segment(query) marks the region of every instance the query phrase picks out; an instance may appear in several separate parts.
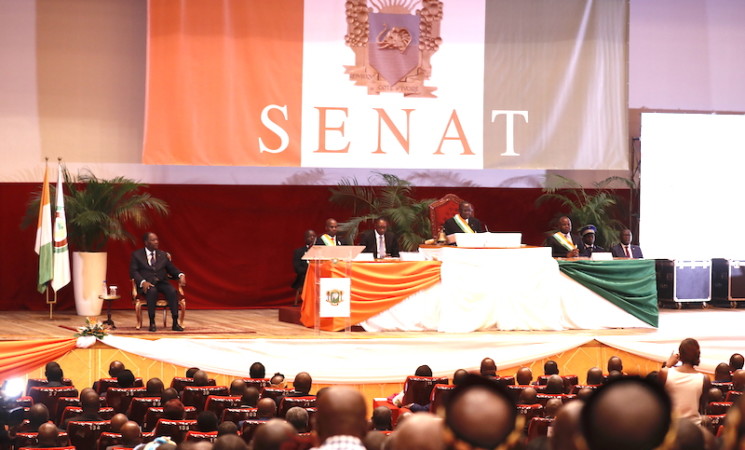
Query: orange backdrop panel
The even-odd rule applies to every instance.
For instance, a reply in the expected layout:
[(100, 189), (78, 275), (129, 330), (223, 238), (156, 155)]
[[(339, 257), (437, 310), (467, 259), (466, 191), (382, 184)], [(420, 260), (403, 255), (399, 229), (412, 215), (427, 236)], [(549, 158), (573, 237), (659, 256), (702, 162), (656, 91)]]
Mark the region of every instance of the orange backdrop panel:
[[(242, 0), (150, 0), (148, 14), (148, 53), (146, 109), (143, 163), (155, 164), (299, 166), (300, 160), (303, 12), (303, 0), (246, 1)], [(280, 153), (260, 152), (259, 139), (271, 150), (280, 149), (284, 132), (288, 147)], [(276, 105), (287, 110), (272, 109), (265, 111), (269, 118), (262, 123), (262, 113), (268, 105)]]
[[(320, 272), (320, 278), (339, 278), (347, 276), (346, 265), (351, 264), (351, 324), (356, 324), (389, 309), (417, 292), (432, 286), (440, 281), (440, 261), (406, 262), (368, 262), (350, 263), (323, 261)], [(307, 327), (314, 327), (317, 311), (315, 306), (317, 297), (316, 286), (317, 275), (312, 262), (307, 273), (303, 294), (303, 301), (301, 313), (301, 322)], [(346, 318), (321, 318), (320, 328), (326, 331), (337, 331), (345, 328)]]

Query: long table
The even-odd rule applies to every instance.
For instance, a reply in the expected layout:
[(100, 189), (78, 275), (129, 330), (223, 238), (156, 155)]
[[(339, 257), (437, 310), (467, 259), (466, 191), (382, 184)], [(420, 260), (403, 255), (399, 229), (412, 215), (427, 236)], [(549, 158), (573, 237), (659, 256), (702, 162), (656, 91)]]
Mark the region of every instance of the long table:
[[(510, 249), (470, 249), (446, 247), (439, 250), (438, 261), (396, 262), (323, 262), (318, 274), (310, 267), (304, 288), (301, 321), (305, 326), (313, 327), (316, 319), (316, 282), (319, 277), (343, 277), (351, 263), (351, 324), (359, 324), (369, 331), (405, 331), (434, 330), (446, 332), (466, 332), (491, 329), (506, 330), (550, 330), (653, 327), (657, 325), (656, 291), (653, 261), (638, 260), (612, 261), (557, 261), (550, 257), (550, 249), (541, 247)], [(593, 286), (587, 280), (575, 281), (578, 273), (590, 274), (588, 280), (606, 277), (615, 281), (612, 288)], [(345, 327), (346, 319), (324, 319), (319, 322), (322, 330), (339, 330)]]

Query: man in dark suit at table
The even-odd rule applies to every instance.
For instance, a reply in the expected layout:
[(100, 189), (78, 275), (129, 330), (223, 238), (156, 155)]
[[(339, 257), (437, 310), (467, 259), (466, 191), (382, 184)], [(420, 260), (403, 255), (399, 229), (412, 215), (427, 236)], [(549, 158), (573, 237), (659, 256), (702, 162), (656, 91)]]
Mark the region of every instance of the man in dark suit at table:
[(620, 243), (613, 246), (611, 250), (613, 257), (628, 258), (632, 258), (639, 259), (644, 257), (639, 246), (631, 244), (632, 236), (631, 230), (627, 229), (623, 229), (620, 233)]
[(363, 233), (359, 244), (365, 246), (363, 253), (373, 253), (374, 258), (379, 259), (387, 257), (400, 257), (399, 247), (397, 238), (394, 233), (387, 231), (388, 223), (386, 219), (380, 217), (375, 220), (374, 225), (374, 230), (368, 230)]
[(591, 224), (585, 226), (580, 229), (580, 234), (582, 238), (583, 247), (580, 252), (579, 256), (587, 257), (591, 257), (593, 252), (606, 252), (602, 247), (595, 245), (596, 234), (597, 230), (595, 226)]
[(581, 251), (584, 246), (581, 239), (578, 234), (572, 232), (572, 223), (570, 218), (566, 216), (561, 216), (558, 221), (559, 230), (547, 238), (544, 242), (543, 246), (551, 247), (552, 251), (552, 258), (565, 257), (569, 258), (578, 257)]
[(448, 244), (453, 244), (456, 240), (455, 233), (481, 233), (485, 232), (485, 228), (477, 218), (473, 217), (474, 209), (471, 203), (464, 202), (459, 205), (459, 213), (444, 222), (443, 228)]
[(166, 252), (158, 249), (159, 243), (156, 233), (148, 232), (142, 237), (146, 248), (137, 250), (132, 253), (130, 264), (130, 277), (135, 280), (137, 290), (147, 299), (150, 332), (156, 332), (155, 319), (155, 311), (158, 292), (163, 292), (171, 310), (173, 320), (172, 331), (184, 331), (178, 323), (178, 293), (172, 284), (167, 280), (167, 275), (177, 278), (181, 287), (186, 285), (185, 275), (170, 261)]
[(316, 245), (325, 245), (329, 246), (342, 245), (348, 245), (338, 234), (338, 224), (336, 220), (332, 218), (326, 219), (325, 229), (326, 233), (318, 238), (316, 241)]
[(296, 274), (296, 277), (291, 287), (296, 291), (295, 301), (294, 304), (297, 305), (299, 298), (300, 291), (304, 284), (308, 267), (309, 265), (308, 261), (302, 259), (305, 254), (315, 243), (317, 237), (315, 231), (308, 229), (304, 234), (305, 245), (294, 250), (293, 257), (293, 267)]

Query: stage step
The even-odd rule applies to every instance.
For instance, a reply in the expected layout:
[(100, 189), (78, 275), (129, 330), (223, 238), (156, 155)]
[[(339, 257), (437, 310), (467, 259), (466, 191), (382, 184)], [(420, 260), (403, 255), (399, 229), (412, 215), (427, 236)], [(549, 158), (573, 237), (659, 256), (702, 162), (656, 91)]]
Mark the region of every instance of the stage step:
[[(301, 306), (285, 306), (278, 308), (278, 320), (281, 322), (302, 325), (300, 320), (301, 312)], [(356, 332), (363, 332), (365, 331), (361, 326), (355, 325), (351, 327), (351, 331)]]

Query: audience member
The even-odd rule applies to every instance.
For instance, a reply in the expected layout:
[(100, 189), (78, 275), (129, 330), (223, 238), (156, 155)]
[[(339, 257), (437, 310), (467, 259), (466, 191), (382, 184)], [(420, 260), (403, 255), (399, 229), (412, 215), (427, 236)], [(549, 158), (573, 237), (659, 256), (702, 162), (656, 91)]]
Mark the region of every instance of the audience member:
[(166, 405), (164, 404), (170, 400), (177, 399), (181, 398), (180, 397), (178, 391), (174, 388), (166, 388), (161, 395), (161, 405)]
[(387, 448), (391, 450), (445, 450), (445, 445), (443, 438), (443, 432), (444, 428), (442, 419), (428, 413), (415, 414), (391, 435)]
[(489, 358), (485, 358), (481, 361), (480, 368), (480, 372), (481, 376), (493, 378), (497, 376), (497, 366), (493, 359)]
[(555, 362), (557, 361), (549, 360), (544, 363), (544, 375), (548, 376), (549, 375), (559, 375), (559, 371), (558, 364)]
[(141, 431), (140, 426), (136, 422), (132, 421), (128, 421), (122, 425), (120, 431), (122, 437), (121, 442), (113, 447), (122, 448), (133, 448), (140, 444), (142, 440)]
[(364, 397), (357, 391), (346, 387), (334, 386), (325, 390), (323, 395), (319, 397), (317, 402), (316, 425), (321, 450), (342, 448), (350, 450), (364, 450), (361, 439), (367, 434), (367, 421), (365, 417), (366, 407)]
[(116, 378), (119, 373), (124, 370), (125, 370), (125, 366), (121, 361), (115, 360), (110, 363), (108, 373), (111, 378)]
[(597, 367), (593, 367), (587, 370), (586, 381), (587, 385), (599, 385), (603, 383), (604, 378), (603, 374), (602, 369)]
[(418, 367), (417, 368), (415, 372), (415, 376), (426, 377), (432, 377), (433, 373), (431, 369), (428, 365), (422, 365)]
[(607, 364), (607, 369), (608, 373), (612, 372), (613, 371), (618, 371), (622, 373), (623, 373), (623, 364), (621, 358), (617, 356), (611, 356), (608, 361)]
[(234, 379), (231, 383), (229, 389), (229, 396), (243, 396), (244, 393), (247, 386), (245, 382), (241, 379)]
[(134, 386), (135, 378), (134, 374), (130, 370), (124, 369), (117, 374), (117, 382), (120, 388), (130, 388)]
[(146, 395), (149, 397), (161, 397), (165, 388), (162, 380), (156, 377), (155, 377), (148, 380), (146, 384)]
[(516, 374), (516, 380), (518, 385), (526, 386), (531, 384), (533, 377), (531, 369), (527, 367), (521, 367)]
[(745, 358), (742, 354), (736, 353), (735, 353), (731, 355), (729, 363), (730, 367), (730, 371), (733, 372), (736, 370), (743, 369), (743, 365), (745, 364)]
[(734, 371), (732, 377), (733, 388), (732, 389), (736, 391), (741, 392), (745, 391), (745, 370), (739, 369)]
[[(293, 268), (296, 275), (295, 279), (291, 285), (292, 289), (298, 290), (302, 288), (304, 283), (309, 263), (308, 261), (302, 259), (306, 252), (315, 244), (317, 237), (314, 230), (309, 229), (304, 232), (304, 240), (305, 244), (301, 247), (295, 249), (293, 253)], [(255, 377), (259, 379), (264, 377)]]
[(217, 431), (218, 423), (218, 418), (213, 411), (201, 411), (197, 416), (197, 420), (196, 429), (201, 432), (210, 432)]
[(547, 381), (545, 392), (547, 394), (563, 394), (565, 390), (564, 382), (562, 378), (558, 375), (550, 375)]
[(257, 413), (256, 417), (260, 420), (268, 420), (276, 416), (277, 409), (277, 405), (275, 401), (271, 398), (263, 398), (258, 401), (257, 406)]
[(338, 224), (336, 220), (332, 218), (328, 218), (325, 223), (325, 234), (319, 237), (316, 241), (316, 245), (324, 245), (328, 246), (343, 245), (348, 245), (338, 234)]
[(714, 382), (730, 382), (732, 379), (732, 377), (729, 364), (722, 362), (717, 365), (715, 369), (714, 376)]
[(27, 431), (32, 432), (37, 432), (42, 424), (49, 422), (50, 418), (49, 410), (45, 404), (41, 403), (34, 403), (29, 409), (27, 415), (29, 422)]
[(293, 426), (298, 433), (304, 433), (309, 431), (309, 415), (306, 409), (302, 407), (296, 406), (289, 409), (285, 415), (285, 420)]
[(552, 251), (552, 257), (565, 257), (569, 258), (578, 257), (583, 246), (580, 236), (572, 231), (572, 223), (570, 217), (563, 216), (558, 219), (558, 226), (559, 230), (545, 239), (543, 246), (551, 247)]
[(581, 228), (580, 232), (582, 239), (582, 248), (580, 251), (579, 256), (587, 257), (591, 257), (593, 252), (601, 252), (606, 251), (601, 247), (595, 244), (597, 230), (595, 226), (590, 224), (585, 226)]
[(260, 379), (265, 378), (265, 369), (264, 365), (260, 362), (254, 362), (249, 369), (249, 377), (255, 379)]
[(209, 377), (208, 375), (205, 371), (201, 370), (197, 370), (192, 377), (194, 381), (194, 386), (200, 387), (204, 387), (209, 385)]
[(548, 399), (544, 408), (544, 417), (549, 418), (554, 418), (559, 410), (563, 404), (562, 400), (559, 398), (552, 398)]
[(620, 243), (615, 245), (611, 249), (612, 257), (627, 258), (643, 258), (642, 252), (639, 246), (631, 244), (632, 236), (631, 230), (627, 229), (622, 229), (619, 235)]
[(216, 439), (213, 446), (213, 450), (247, 450), (248, 448), (245, 442), (240, 436), (231, 434), (227, 434)]
[(456, 385), (460, 385), (463, 380), (467, 377), (468, 373), (465, 369), (457, 369), (454, 373), (453, 375), (452, 384), (458, 386)]
[(185, 417), (185, 408), (183, 403), (178, 399), (171, 399), (166, 402), (163, 406), (163, 418), (170, 420), (183, 420)]
[(518, 405), (534, 405), (539, 403), (537, 397), (537, 389), (530, 387), (523, 389), (520, 393), (518, 401)]
[[(663, 368), (659, 373), (659, 379), (672, 400), (673, 409), (678, 417), (691, 419), (696, 425), (701, 425), (701, 414), (705, 412), (709, 388), (711, 387), (709, 377), (699, 372), (695, 368), (700, 362), (700, 348), (696, 339), (688, 338), (682, 341), (679, 346), (679, 354), (673, 353), (666, 363), (667, 368)], [(683, 364), (678, 367), (672, 367), (679, 361)]]
[(577, 399), (587, 402), (594, 392), (594, 390), (585, 387), (579, 390), (576, 395), (577, 395)]
[(42, 423), (38, 428), (37, 441), (39, 442), (34, 446), (37, 448), (53, 448), (58, 447), (57, 438), (58, 440), (59, 430), (56, 425), (51, 422)]
[(610, 381), (615, 379), (620, 378), (624, 376), (622, 372), (615, 370), (614, 370), (610, 372), (607, 377), (607, 381)]
[(387, 431), (392, 430), (392, 415), (391, 411), (388, 407), (382, 406), (374, 408), (371, 419), (372, 423), (372, 429), (379, 431)]
[(46, 387), (60, 387), (64, 386), (63, 380), (64, 374), (62, 368), (58, 365), (54, 365), (46, 369), (45, 374), (48, 381)]
[(388, 221), (384, 218), (380, 217), (374, 220), (374, 229), (366, 231), (362, 233), (359, 245), (364, 246), (363, 253), (373, 253), (374, 259), (381, 259), (387, 257), (392, 257), (396, 258), (400, 257), (399, 245), (397, 236), (392, 232), (388, 230)]
[(238, 428), (235, 422), (227, 420), (219, 424), (217, 430), (217, 436), (219, 437), (228, 434), (233, 434), (238, 435)]
[(68, 421), (98, 421), (105, 420), (99, 415), (100, 401), (100, 396), (92, 389), (83, 389), (80, 394), (81, 410), (81, 414), (67, 419), (64, 425), (66, 426)]
[(118, 413), (111, 417), (110, 422), (110, 427), (109, 431), (116, 433), (120, 433), (121, 428), (128, 420), (127, 415), (120, 413)]
[(709, 389), (708, 400), (710, 402), (719, 402), (723, 401), (724, 397), (723, 393), (720, 388), (715, 387), (713, 387)]
[(389, 436), (384, 433), (374, 430), (372, 430), (367, 433), (363, 439), (363, 444), (366, 450), (382, 450), (387, 448), (388, 442), (390, 440)]
[(186, 370), (185, 375), (186, 378), (193, 378), (194, 374), (199, 370), (201, 370), (197, 367), (191, 367)]
[(272, 376), (270, 380), (270, 384), (272, 387), (285, 388), (286, 388), (286, 385), (285, 378), (284, 374), (277, 372)]
[(291, 425), (282, 419), (274, 418), (259, 426), (255, 431), (252, 442), (252, 450), (280, 450), (282, 444), (291, 440), (297, 433)]
[(293, 381), (293, 390), (286, 395), (289, 397), (294, 397), (309, 396), (310, 391), (312, 387), (312, 378), (308, 372), (299, 372)]
[(447, 219), (444, 223), (443, 228), (448, 244), (454, 244), (456, 241), (456, 233), (481, 233), (485, 232), (485, 228), (479, 220), (474, 217), (474, 209), (472, 204), (468, 202), (464, 202), (459, 205), (459, 212), (454, 217)]
[(703, 429), (695, 424), (691, 420), (684, 418), (678, 418), (675, 422), (675, 450), (691, 450), (706, 449), (706, 444)]
[(247, 386), (245, 389), (243, 394), (241, 398), (241, 407), (245, 408), (247, 407), (251, 408), (256, 407), (260, 396), (259, 390), (254, 386)]
[(625, 377), (600, 387), (582, 409), (581, 416), (582, 435), (589, 450), (622, 450), (633, 449), (638, 450), (653, 449), (660, 446), (664, 442), (670, 426), (672, 409), (669, 397), (659, 386), (636, 377)]
[(517, 411), (515, 405), (506, 389), (495, 381), (471, 374), (466, 382), (453, 390), (450, 400), (446, 408), (444, 440), (447, 448), (467, 448), (464, 444), (474, 447), (485, 448), (495, 448), (504, 442), (511, 443), (518, 440), (519, 431), (516, 425)]
[(577, 450), (576, 439), (580, 432), (580, 417), (584, 402), (578, 400), (571, 401), (564, 405), (558, 412), (553, 423), (553, 432), (550, 443), (553, 450)]

